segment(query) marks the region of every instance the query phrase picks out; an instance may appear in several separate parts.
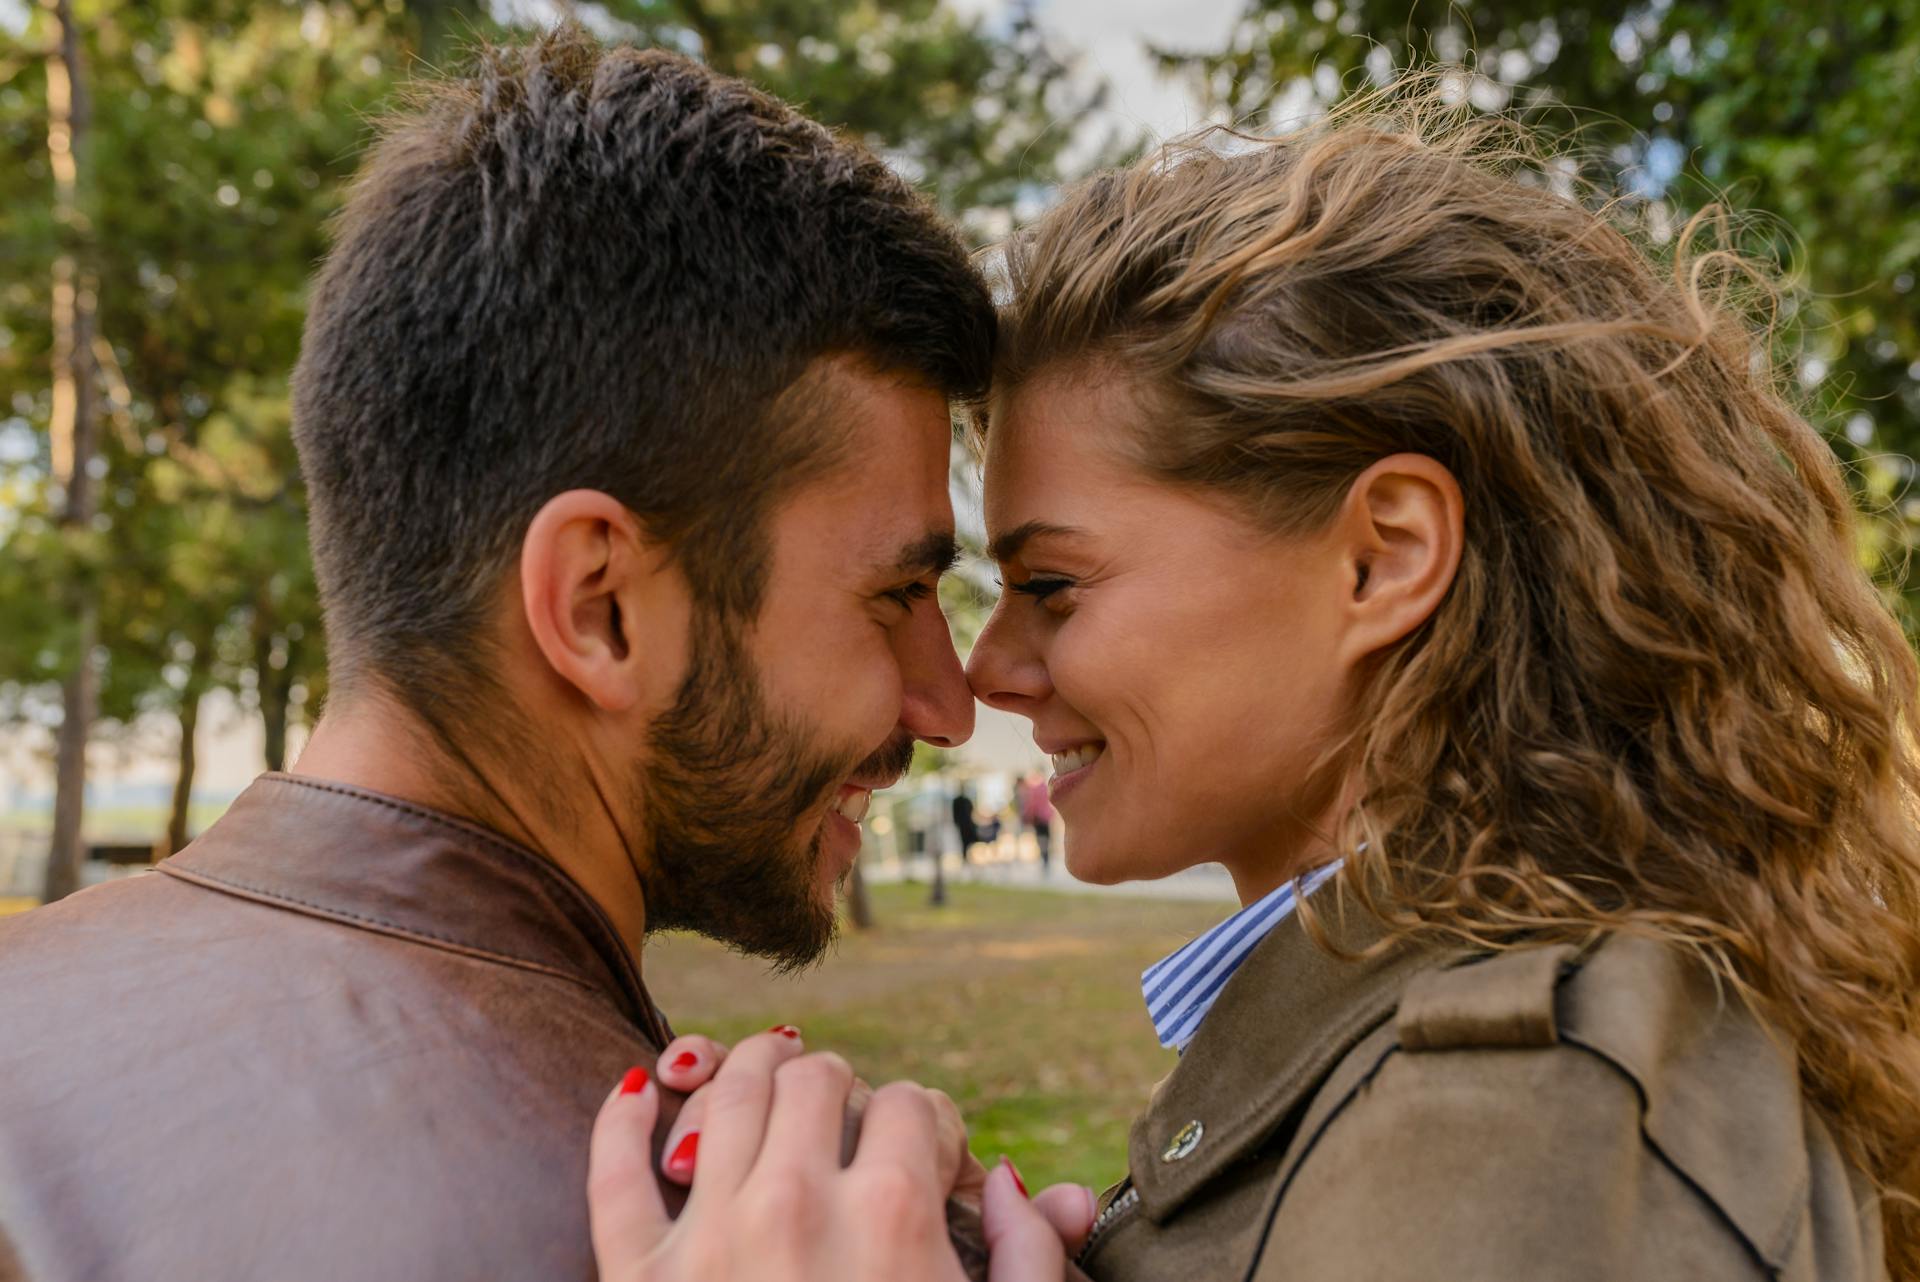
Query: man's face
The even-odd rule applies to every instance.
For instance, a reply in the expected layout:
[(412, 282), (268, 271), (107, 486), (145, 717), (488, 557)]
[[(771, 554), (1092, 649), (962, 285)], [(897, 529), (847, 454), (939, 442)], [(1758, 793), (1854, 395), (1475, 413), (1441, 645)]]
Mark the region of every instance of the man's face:
[(945, 399), (935, 391), (845, 361), (832, 374), (844, 437), (843, 462), (789, 497), (769, 518), (770, 563), (760, 615), (743, 623), (696, 610), (690, 669), (674, 705), (652, 725), (650, 757), (639, 783), (652, 850), (646, 893), (650, 928), (691, 928), (786, 965), (803, 965), (821, 954), (834, 936), (834, 890), (861, 849), (859, 824), (873, 790), (890, 785), (905, 771), (915, 739), (952, 747), (971, 734), (974, 707), (934, 587), (954, 555), (953, 520), (947, 485), (949, 422)]

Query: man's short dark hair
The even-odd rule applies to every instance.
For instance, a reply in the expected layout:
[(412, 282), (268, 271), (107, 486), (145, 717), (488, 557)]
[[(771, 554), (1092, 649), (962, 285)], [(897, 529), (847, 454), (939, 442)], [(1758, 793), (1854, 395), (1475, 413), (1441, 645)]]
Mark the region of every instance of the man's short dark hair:
[(309, 495), (315, 561), (339, 689), (373, 678), (421, 710), (483, 682), (486, 612), (539, 506), (568, 488), (598, 488), (621, 501), (672, 547), (697, 596), (723, 615), (750, 616), (757, 609), (766, 561), (764, 518), (771, 504), (835, 448), (801, 377), (818, 357), (846, 352), (960, 398), (983, 392), (994, 338), (991, 299), (963, 246), (922, 197), (859, 144), (836, 136), (774, 98), (671, 52), (603, 47), (573, 26), (526, 45), (483, 50), (471, 75), (422, 86), (373, 149), (339, 218), (335, 246), (316, 281), (294, 388), (294, 434)]

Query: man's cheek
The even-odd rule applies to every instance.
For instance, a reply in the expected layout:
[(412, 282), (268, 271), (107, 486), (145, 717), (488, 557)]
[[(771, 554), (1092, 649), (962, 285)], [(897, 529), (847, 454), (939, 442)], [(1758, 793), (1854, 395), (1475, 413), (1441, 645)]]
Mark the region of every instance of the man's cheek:
[(809, 727), (820, 740), (852, 750), (856, 758), (863, 758), (884, 744), (902, 720), (903, 687), (897, 663), (887, 646), (850, 646), (824, 658), (813, 669), (782, 677), (786, 687), (775, 697), (770, 689), (769, 703), (789, 721)]

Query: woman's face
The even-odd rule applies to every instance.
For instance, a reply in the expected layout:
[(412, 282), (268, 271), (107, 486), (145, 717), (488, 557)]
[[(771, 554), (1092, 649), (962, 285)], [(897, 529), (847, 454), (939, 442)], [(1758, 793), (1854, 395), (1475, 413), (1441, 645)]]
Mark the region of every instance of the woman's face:
[(1099, 883), (1159, 877), (1202, 862), (1220, 861), (1232, 871), (1244, 899), (1293, 875), (1332, 803), (1332, 795), (1308, 795), (1308, 775), (1350, 706), (1349, 674), (1339, 655), (1345, 603), (1353, 598), (1352, 568), (1331, 534), (1281, 538), (1264, 533), (1219, 500), (1154, 481), (1120, 457), (1113, 444), (1137, 410), (1121, 388), (1065, 373), (1045, 373), (1001, 402), (985, 463), (985, 514), (1006, 590), (968, 660), (968, 678), (980, 700), (1031, 719), (1036, 743), (1054, 758), (1051, 793), (1067, 825), (1067, 865), (1077, 877)]

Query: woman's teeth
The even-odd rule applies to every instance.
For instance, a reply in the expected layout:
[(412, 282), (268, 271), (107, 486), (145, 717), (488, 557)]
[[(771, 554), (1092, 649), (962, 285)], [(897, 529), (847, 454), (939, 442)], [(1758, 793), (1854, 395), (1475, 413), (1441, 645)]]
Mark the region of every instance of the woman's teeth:
[(1063, 775), (1091, 764), (1103, 754), (1105, 746), (1102, 742), (1080, 746), (1061, 753), (1049, 754), (1056, 777)]
[(869, 810), (872, 793), (867, 790), (856, 790), (848, 794), (837, 797), (831, 808), (854, 824), (861, 823)]

